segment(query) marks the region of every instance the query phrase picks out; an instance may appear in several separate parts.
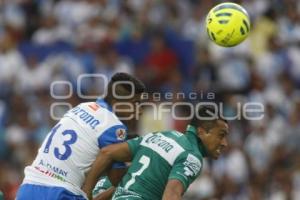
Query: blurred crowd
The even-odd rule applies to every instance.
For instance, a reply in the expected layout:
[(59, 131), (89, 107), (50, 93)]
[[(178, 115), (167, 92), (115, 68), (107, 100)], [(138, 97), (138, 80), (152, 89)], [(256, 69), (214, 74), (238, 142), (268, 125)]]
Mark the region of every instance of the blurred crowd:
[[(248, 39), (239, 46), (228, 49), (219, 47), (211, 43), (206, 35), (205, 24), (205, 17), (211, 7), (221, 1), (207, 0), (1, 0), (0, 6), (0, 190), (4, 192), (5, 199), (12, 200), (22, 180), (24, 167), (32, 162), (39, 146), (47, 133), (56, 122), (52, 113), (62, 114), (68, 106), (77, 104), (103, 93), (104, 86), (101, 77), (81, 77), (78, 83), (78, 78), (83, 74), (101, 74), (109, 79), (113, 73), (121, 71), (134, 74), (145, 83), (150, 94), (159, 93), (160, 99), (150, 97), (149, 101), (159, 104), (163, 102), (199, 102), (210, 101), (222, 103), (225, 115), (234, 117), (240, 108), (239, 104), (254, 102), (264, 105), (264, 119), (251, 121), (244, 119), (230, 120), (230, 147), (220, 159), (215, 161), (207, 160), (201, 175), (190, 188), (185, 196), (187, 200), (209, 199), (232, 200), (291, 200), (300, 199), (300, 44), (300, 0), (247, 0), (233, 1), (244, 6), (249, 13), (252, 22), (251, 33)], [(145, 109), (144, 114), (133, 129), (132, 133), (144, 134), (154, 130), (175, 129), (183, 131), (188, 120), (173, 119), (171, 112), (163, 112), (160, 119), (154, 119), (151, 109)], [(186, 108), (177, 107), (176, 111), (183, 115), (187, 113)], [(169, 99), (165, 94), (185, 93)], [(188, 93), (197, 92), (196, 98), (190, 99)], [(214, 93), (213, 98), (209, 98), (208, 93)]]

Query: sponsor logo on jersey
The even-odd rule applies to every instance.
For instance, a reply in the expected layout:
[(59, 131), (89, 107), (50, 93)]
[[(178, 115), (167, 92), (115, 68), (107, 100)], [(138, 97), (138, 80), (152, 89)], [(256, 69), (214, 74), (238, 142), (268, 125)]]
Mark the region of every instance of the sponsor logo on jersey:
[(50, 170), (40, 168), (42, 167), (35, 166), (34, 168), (38, 171), (45, 175), (56, 179), (61, 181), (66, 182), (66, 180), (61, 176), (55, 173), (50, 171)]
[(41, 159), (39, 163), (39, 165), (44, 167), (59, 175), (66, 177), (68, 174), (68, 172), (57, 167), (52, 165), (49, 163), (48, 163)]
[(196, 176), (200, 171), (201, 167), (201, 163), (199, 159), (195, 156), (191, 154), (188, 154), (188, 156), (185, 162), (184, 163), (184, 174), (187, 176)]
[(159, 147), (163, 149), (164, 151), (168, 153), (172, 148), (173, 150), (173, 145), (171, 144), (167, 141), (163, 139), (161, 135), (157, 134), (158, 135), (154, 135), (148, 138), (145, 142), (149, 144), (150, 143), (155, 144)]
[(125, 140), (126, 138), (126, 130), (121, 128), (120, 128), (116, 130), (116, 135), (118, 140)]
[(80, 120), (87, 124), (93, 129), (95, 129), (98, 124), (99, 126), (100, 122), (100, 121), (96, 119), (95, 118), (95, 117), (85, 110), (81, 108), (78, 106), (74, 108), (69, 111), (69, 113), (74, 115), (78, 116)]
[(158, 153), (158, 155), (164, 159), (172, 166), (174, 163), (176, 159), (184, 150), (174, 139), (167, 137), (161, 133), (150, 133), (143, 137), (143, 139), (141, 143), (141, 145), (150, 149)]

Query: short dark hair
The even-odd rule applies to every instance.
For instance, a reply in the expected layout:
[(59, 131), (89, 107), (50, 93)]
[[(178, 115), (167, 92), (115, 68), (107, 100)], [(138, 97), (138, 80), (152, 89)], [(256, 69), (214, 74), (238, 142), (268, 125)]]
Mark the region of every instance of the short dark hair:
[[(107, 89), (107, 95), (105, 99), (108, 100), (115, 99), (113, 95), (113, 87), (116, 82), (117, 84), (115, 88), (117, 90), (115, 91), (119, 96), (126, 95), (133, 93), (136, 94), (143, 94), (141, 93), (145, 92), (146, 88), (142, 81), (127, 73), (115, 73), (112, 77), (108, 84)], [(123, 82), (121, 81), (133, 83), (132, 84), (124, 83), (119, 83), (117, 82)]]
[[(199, 108), (194, 115), (194, 116), (191, 121), (190, 124), (195, 127), (201, 127), (208, 131), (213, 128), (218, 120), (221, 120), (225, 122), (226, 123), (228, 123), (226, 119), (224, 119), (216, 109), (216, 107), (212, 106), (201, 106), (203, 107), (199, 107)], [(207, 118), (211, 118), (212, 119), (207, 119)], [(217, 111), (217, 115), (216, 113)]]

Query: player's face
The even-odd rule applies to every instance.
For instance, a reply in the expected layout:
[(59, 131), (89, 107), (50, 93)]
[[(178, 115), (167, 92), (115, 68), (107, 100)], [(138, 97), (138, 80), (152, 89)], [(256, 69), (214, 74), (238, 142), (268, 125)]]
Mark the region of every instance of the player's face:
[(214, 159), (217, 159), (228, 145), (227, 138), (226, 138), (228, 134), (229, 130), (228, 129), (228, 124), (221, 120), (218, 120), (215, 124), (217, 125), (206, 132), (205, 130), (203, 131), (206, 133), (202, 133), (200, 138), (204, 144), (209, 155), (211, 157)]

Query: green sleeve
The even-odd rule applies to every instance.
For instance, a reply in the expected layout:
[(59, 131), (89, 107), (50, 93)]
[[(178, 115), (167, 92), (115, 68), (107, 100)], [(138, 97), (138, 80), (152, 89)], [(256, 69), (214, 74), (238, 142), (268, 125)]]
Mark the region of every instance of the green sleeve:
[(182, 183), (184, 187), (184, 191), (186, 191), (189, 186), (200, 174), (201, 169), (202, 165), (202, 158), (191, 153), (187, 152), (183, 152), (183, 153), (179, 155), (172, 167), (172, 169), (168, 178), (170, 181), (170, 179), (174, 179), (178, 180)]
[(132, 155), (132, 157), (134, 157), (139, 148), (141, 142), (143, 138), (144, 137), (136, 137), (136, 138), (128, 140), (127, 142), (131, 153)]
[(108, 177), (106, 175), (105, 177), (101, 177), (98, 181), (94, 189), (93, 190), (93, 197), (95, 197), (105, 191), (111, 187), (112, 187), (112, 185)]

